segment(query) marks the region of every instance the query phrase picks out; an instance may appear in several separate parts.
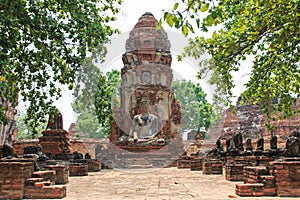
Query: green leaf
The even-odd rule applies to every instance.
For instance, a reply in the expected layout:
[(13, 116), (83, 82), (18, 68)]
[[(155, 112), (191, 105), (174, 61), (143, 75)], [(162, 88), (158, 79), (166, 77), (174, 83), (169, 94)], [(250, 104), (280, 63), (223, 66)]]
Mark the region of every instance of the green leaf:
[(201, 8), (200, 11), (202, 12), (206, 12), (208, 10), (209, 6), (208, 4), (204, 4)]
[(169, 14), (170, 13), (166, 12), (164, 14), (164, 20), (166, 20), (166, 19)]
[(179, 4), (178, 2), (174, 4), (173, 10), (176, 10), (178, 8)]
[(182, 34), (185, 36), (189, 35), (188, 34), (188, 29), (184, 24), (182, 27)]
[(166, 21), (170, 27), (172, 27), (174, 23), (173, 19), (173, 15), (169, 14), (166, 19)]
[(214, 22), (214, 20), (212, 16), (213, 15), (208, 15), (206, 19), (205, 20), (207, 26), (211, 26)]
[(198, 17), (196, 20), (197, 28), (200, 28), (200, 19)]
[(261, 26), (261, 20), (257, 20), (255, 24), (257, 26)]
[(178, 61), (182, 61), (182, 55), (177, 55), (177, 59)]
[(160, 19), (158, 22), (157, 27), (156, 25), (156, 30), (159, 30), (161, 28), (162, 24), (162, 20)]

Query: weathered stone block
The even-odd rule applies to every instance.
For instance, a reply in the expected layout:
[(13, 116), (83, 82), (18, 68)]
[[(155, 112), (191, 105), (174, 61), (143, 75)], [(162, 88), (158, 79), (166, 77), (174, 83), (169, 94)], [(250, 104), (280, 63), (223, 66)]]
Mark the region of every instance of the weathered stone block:
[(195, 159), (191, 160), (191, 171), (202, 171), (203, 167), (203, 159)]
[(86, 164), (71, 164), (69, 168), (69, 176), (87, 176), (88, 174), (88, 165)]
[(48, 165), (43, 167), (45, 168), (43, 169), (51, 170), (55, 170), (56, 173), (55, 174), (56, 178), (54, 179), (56, 180), (55, 183), (58, 184), (64, 184), (68, 183), (69, 172), (68, 168), (64, 165)]
[(236, 190), (235, 190), (237, 195), (242, 196), (263, 196), (263, 186), (265, 185), (258, 183), (255, 183), (251, 184), (236, 184)]
[(191, 160), (182, 159), (178, 159), (177, 162), (177, 168), (180, 169), (190, 169), (191, 167)]
[(33, 172), (32, 177), (35, 178), (42, 178), (44, 182), (45, 181), (49, 181), (48, 180), (52, 182), (54, 184), (56, 181), (56, 171), (54, 170), (46, 170), (44, 171), (39, 171)]
[(33, 162), (20, 159), (12, 159), (10, 160), (2, 160), (0, 163), (0, 175), (1, 179), (0, 184), (1, 191), (0, 192), (0, 199), (22, 199), (24, 195), (25, 180), (30, 177), (34, 169), (34, 167)]
[(40, 187), (34, 186), (29, 186), (25, 188), (25, 193), (24, 198), (29, 199), (49, 199), (62, 198), (66, 197), (66, 186), (64, 185), (58, 185), (60, 186), (54, 185), (50, 185), (52, 186), (44, 186)]
[(221, 160), (204, 160), (203, 163), (203, 169), (202, 173), (205, 174), (213, 174), (218, 175), (223, 174), (223, 165)]

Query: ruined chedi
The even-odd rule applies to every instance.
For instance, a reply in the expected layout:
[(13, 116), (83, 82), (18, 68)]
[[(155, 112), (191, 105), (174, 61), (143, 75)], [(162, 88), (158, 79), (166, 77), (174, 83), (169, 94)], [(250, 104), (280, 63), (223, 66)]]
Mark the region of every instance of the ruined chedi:
[[(181, 128), (182, 118), (179, 103), (175, 100), (174, 95), (171, 89), (171, 84), (173, 77), (171, 66), (172, 58), (170, 51), (170, 42), (163, 28), (156, 30), (157, 21), (151, 13), (145, 13), (139, 19), (137, 23), (131, 31), (129, 37), (126, 42), (126, 51), (122, 57), (124, 66), (121, 71), (121, 80), (122, 80), (120, 92), (120, 109), (113, 110), (115, 122), (112, 124), (110, 137), (110, 141), (114, 144), (123, 148), (137, 146), (141, 147), (152, 146), (162, 146), (174, 142), (173, 139), (181, 137)], [(133, 120), (136, 119), (139, 125), (142, 120), (143, 106), (145, 102), (150, 106), (149, 113), (159, 118), (160, 122), (159, 128), (157, 133), (151, 133), (149, 136), (153, 135), (160, 143), (148, 142), (143, 146), (143, 142), (150, 138), (143, 138), (139, 134), (133, 135)], [(134, 142), (132, 142), (133, 137), (136, 137)], [(141, 117), (139, 119), (139, 113)]]

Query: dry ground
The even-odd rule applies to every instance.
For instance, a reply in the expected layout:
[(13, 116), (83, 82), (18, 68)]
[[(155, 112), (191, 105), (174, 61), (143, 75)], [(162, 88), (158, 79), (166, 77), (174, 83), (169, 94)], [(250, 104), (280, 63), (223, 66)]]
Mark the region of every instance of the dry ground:
[(87, 176), (81, 177), (69, 177), (69, 182), (67, 185), (67, 197), (63, 200), (82, 200), (86, 199), (93, 200), (155, 200), (180, 200), (201, 199), (205, 200), (212, 199), (259, 199), (263, 200), (268, 199), (300, 199), (300, 198), (263, 197), (257, 198), (251, 197), (243, 198), (235, 195), (235, 184), (243, 182), (234, 182), (226, 181), (223, 175), (204, 175), (199, 171), (191, 171), (188, 169), (166, 168), (155, 169), (134, 169), (120, 170), (116, 169), (112, 170), (104, 170), (100, 172), (95, 172), (91, 173)]

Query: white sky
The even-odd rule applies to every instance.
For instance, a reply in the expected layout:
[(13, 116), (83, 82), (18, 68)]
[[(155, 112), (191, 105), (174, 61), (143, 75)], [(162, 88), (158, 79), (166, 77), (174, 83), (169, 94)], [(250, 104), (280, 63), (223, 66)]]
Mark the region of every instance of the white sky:
[[(121, 6), (121, 12), (117, 17), (117, 21), (112, 23), (113, 26), (121, 31), (121, 36), (116, 36), (112, 37), (112, 46), (108, 46), (108, 56), (112, 56), (104, 63), (106, 71), (113, 68), (122, 68), (123, 66), (121, 59), (121, 54), (125, 52), (125, 43), (127, 38), (126, 35), (134, 26), (142, 15), (146, 12), (151, 12), (157, 20), (163, 17), (163, 9), (169, 9), (173, 7), (175, 0), (125, 0)], [(167, 24), (163, 24), (163, 28), (168, 32), (169, 39), (171, 43), (171, 51), (173, 55), (172, 69), (186, 79), (190, 79), (199, 82), (195, 78), (197, 71), (197, 61), (191, 58), (185, 60), (179, 63), (176, 58), (176, 54), (182, 53), (180, 49), (187, 45), (187, 39), (182, 36), (179, 30), (171, 29)], [(64, 121), (64, 129), (68, 130), (69, 127), (72, 122), (76, 122), (76, 115), (72, 111), (71, 104), (73, 100), (71, 93), (67, 89), (63, 89), (66, 91), (63, 97), (60, 101), (56, 103), (63, 115)], [(248, 79), (244, 77), (246, 71), (241, 72), (237, 72), (234, 74), (235, 78), (235, 84), (239, 86), (234, 90), (234, 94), (237, 96), (241, 93), (244, 88), (242, 85)], [(209, 97), (211, 96), (210, 86), (203, 81), (200, 81), (202, 87)], [(195, 29), (197, 35), (206, 35), (212, 33), (202, 33)], [(246, 72), (249, 72), (248, 68)]]

